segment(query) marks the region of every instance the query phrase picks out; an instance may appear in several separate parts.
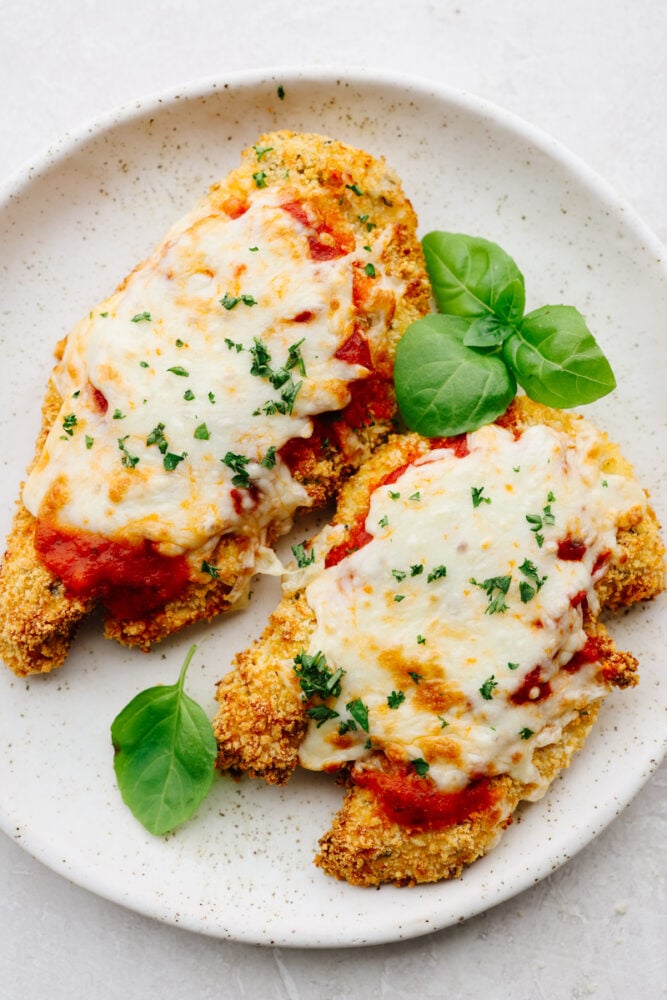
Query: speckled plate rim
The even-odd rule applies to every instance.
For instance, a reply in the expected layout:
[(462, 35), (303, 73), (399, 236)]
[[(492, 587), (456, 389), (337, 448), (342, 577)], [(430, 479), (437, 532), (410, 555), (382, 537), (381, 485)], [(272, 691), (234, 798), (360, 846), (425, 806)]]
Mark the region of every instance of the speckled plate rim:
[[(383, 889), (383, 907), (373, 911), (376, 925), (359, 930), (358, 922), (352, 919), (347, 930), (326, 925), (294, 927), (278, 923), (263, 930), (255, 919), (242, 926), (202, 921), (193, 913), (181, 913), (177, 907), (143, 894), (140, 886), (119, 886), (115, 872), (99, 867), (74, 868), (60, 860), (59, 849), (35, 829), (24, 830), (19, 841), (31, 854), (72, 881), (100, 895), (149, 916), (202, 933), (252, 943), (314, 947), (370, 944), (409, 938), (459, 922), (509, 898), (548, 875), (584, 847), (613, 820), (648, 779), (667, 749), (667, 729), (655, 733), (650, 747), (640, 744), (634, 760), (635, 767), (625, 769), (612, 795), (574, 826), (560, 832), (556, 843), (520, 870), (508, 865), (506, 877), (495, 877), (485, 858), (473, 868), (481, 872), (479, 885), (470, 879), (471, 892), (462, 894), (453, 908), (447, 901), (448, 885), (409, 890)], [(623, 227), (659, 269), (667, 298), (667, 270), (663, 261), (664, 248), (637, 214), (608, 183), (548, 134), (489, 102), (468, 93), (399, 74), (341, 68), (301, 69), (281, 67), (252, 71), (186, 84), (162, 94), (126, 104), (67, 134), (11, 177), (0, 188), (0, 210), (14, 199), (23, 195), (33, 182), (92, 141), (151, 113), (157, 116), (179, 103), (208, 98), (225, 89), (247, 92), (281, 84), (287, 89), (304, 85), (383, 89), (389, 94), (411, 95), (414, 101), (438, 101), (461, 116), (487, 120), (490, 129), (514, 136), (519, 143), (540, 151)], [(335, 898), (353, 900), (353, 909), (364, 917), (367, 892), (344, 887), (335, 889)], [(0, 802), (0, 826), (9, 837), (15, 836), (17, 818), (9, 801)], [(500, 858), (508, 853), (502, 844), (492, 856)], [(532, 816), (520, 825), (527, 829), (536, 826)], [(409, 177), (402, 176), (409, 189)]]

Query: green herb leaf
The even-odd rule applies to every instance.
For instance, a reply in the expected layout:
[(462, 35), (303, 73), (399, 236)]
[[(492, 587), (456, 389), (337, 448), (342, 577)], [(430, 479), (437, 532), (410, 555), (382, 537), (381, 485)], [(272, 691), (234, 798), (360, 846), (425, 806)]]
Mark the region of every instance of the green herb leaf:
[(328, 666), (324, 655), (321, 651), (311, 655), (302, 650), (294, 659), (294, 672), (299, 679), (301, 688), (306, 699), (317, 695), (322, 698), (339, 697), (341, 690), (341, 679), (345, 672), (342, 668), (334, 672)]
[(136, 314), (131, 318), (131, 322), (136, 323), (144, 321), (151, 321), (152, 318), (150, 312), (144, 311)]
[(389, 708), (394, 710), (398, 708), (402, 703), (405, 699), (405, 695), (403, 691), (399, 690), (400, 691), (392, 691), (387, 699), (387, 703)]
[(368, 711), (367, 707), (359, 697), (346, 704), (346, 709), (364, 731), (369, 732)]
[(498, 245), (483, 238), (438, 231), (426, 234), (422, 242), (427, 268), (439, 309), (447, 314), (473, 318), (492, 314), (508, 323), (514, 323), (522, 318), (525, 306), (525, 289), (523, 276), (510, 256)]
[(463, 341), (466, 346), (484, 349), (491, 349), (500, 347), (513, 331), (513, 327), (504, 322), (501, 318), (494, 316), (483, 316), (473, 320), (468, 327)]
[(486, 700), (491, 700), (493, 696), (493, 691), (498, 685), (493, 674), (482, 684), (479, 690), (482, 697)]
[(77, 418), (75, 414), (69, 414), (64, 417), (62, 422), (62, 426), (66, 434), (71, 437), (77, 424)]
[(133, 456), (130, 454), (125, 444), (126, 440), (130, 437), (126, 435), (122, 438), (117, 439), (118, 447), (122, 454), (121, 463), (124, 467), (134, 469), (138, 465), (140, 460), (139, 457)]
[(210, 436), (210, 433), (205, 423), (201, 423), (203, 424), (198, 425), (194, 432), (194, 438), (200, 440), (209, 440)]
[(478, 508), (482, 503), (491, 504), (491, 498), (482, 496), (485, 487), (471, 487), (471, 491), (473, 508)]
[(333, 718), (339, 717), (339, 713), (335, 710), (324, 704), (317, 704), (306, 709), (306, 715), (310, 718), (317, 722), (317, 728), (319, 728), (326, 722)]
[(248, 457), (228, 451), (222, 460), (224, 464), (235, 473), (231, 480), (233, 485), (242, 488), (248, 488), (250, 484), (250, 477), (245, 467), (249, 464), (250, 460)]
[(303, 542), (301, 542), (291, 547), (291, 550), (295, 558), (299, 568), (303, 568), (314, 563), (315, 557), (315, 552), (313, 549), (307, 551)]
[(507, 609), (508, 605), (504, 599), (509, 589), (511, 582), (511, 575), (488, 578), (480, 582), (471, 577), (469, 582), (485, 591), (488, 599), (489, 603), (484, 612), (488, 614), (501, 613)]
[(214, 565), (203, 559), (201, 567), (201, 572), (206, 573), (215, 579), (220, 579), (220, 574), (219, 569)]
[(558, 305), (544, 307), (527, 315), (512, 335), (505, 342), (502, 349), (503, 357), (530, 398), (552, 407), (566, 408), (590, 403), (611, 392), (617, 384), (608, 361), (600, 349), (580, 312), (574, 307)]
[(172, 373), (178, 376), (183, 377), (189, 377), (189, 372), (181, 366), (173, 366), (167, 369), (167, 370)]
[(468, 328), (468, 320), (456, 316), (430, 315), (411, 324), (397, 345), (394, 374), (397, 399), (403, 418), (410, 429), (428, 437), (449, 436), (476, 429), (503, 414), (516, 393), (516, 380), (501, 358), (494, 355), (482, 354), (464, 345), (463, 339)]
[(180, 455), (173, 453), (167, 452), (163, 459), (163, 466), (165, 470), (170, 472), (175, 470), (178, 465), (187, 457), (187, 453), (183, 453)]
[(428, 773), (430, 766), (427, 761), (422, 758), (418, 758), (411, 761), (412, 766), (417, 774), (422, 777)]
[(197, 647), (191, 646), (176, 684), (155, 686), (140, 693), (118, 714), (111, 727), (111, 737), (115, 750), (114, 767), (120, 792), (126, 804), (148, 831), (156, 835), (165, 834), (188, 819), (206, 797), (212, 784), (217, 753), (216, 741), (206, 712), (184, 692), (185, 675)]

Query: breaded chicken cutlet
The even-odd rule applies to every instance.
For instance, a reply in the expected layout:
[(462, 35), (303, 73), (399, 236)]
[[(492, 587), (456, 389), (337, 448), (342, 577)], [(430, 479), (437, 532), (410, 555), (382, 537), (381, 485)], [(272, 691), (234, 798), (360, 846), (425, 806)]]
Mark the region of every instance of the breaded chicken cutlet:
[(299, 567), (284, 581), (284, 596), (260, 640), (236, 658), (233, 670), (218, 683), (216, 729), (219, 768), (283, 784), (298, 766), (337, 774), (347, 789), (342, 808), (321, 840), (316, 863), (328, 874), (357, 885), (410, 884), (452, 878), (495, 845), (520, 801), (538, 799), (582, 746), (609, 691), (637, 683), (637, 663), (631, 653), (617, 651), (598, 615), (602, 609), (615, 609), (654, 597), (664, 586), (664, 550), (653, 511), (618, 448), (581, 416), (545, 408), (522, 397), (494, 424), (454, 439), (428, 440), (412, 434), (391, 438), (343, 488), (334, 520), (303, 551)]
[(62, 342), (43, 410), (43, 427), (0, 570), (0, 656), (19, 675), (52, 670), (64, 661), (78, 623), (99, 603), (106, 609), (105, 635), (142, 650), (189, 624), (241, 605), (254, 572), (281, 572), (271, 546), (300, 510), (321, 506), (388, 434), (395, 409), (392, 380), (394, 346), (409, 323), (428, 312), (430, 294), (412, 208), (396, 175), (384, 161), (326, 137), (283, 131), (266, 134), (243, 153), (241, 166), (217, 184), (105, 301), (90, 312)]

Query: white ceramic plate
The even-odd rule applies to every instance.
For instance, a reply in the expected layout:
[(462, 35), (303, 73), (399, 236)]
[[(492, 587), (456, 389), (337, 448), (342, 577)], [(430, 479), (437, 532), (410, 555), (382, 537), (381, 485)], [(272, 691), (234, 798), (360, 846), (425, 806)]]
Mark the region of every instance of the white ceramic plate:
[[(210, 82), (133, 105), (64, 140), (12, 182), (0, 203), (1, 413), (2, 464), (0, 534), (4, 535), (39, 423), (39, 407), (55, 342), (133, 266), (206, 187), (237, 164), (240, 149), (276, 126), (323, 132), (382, 155), (399, 171), (425, 230), (436, 227), (473, 233), (498, 241), (515, 257), (526, 277), (529, 308), (562, 300), (582, 308), (617, 372), (620, 389), (588, 411), (619, 440), (660, 507), (664, 472), (655, 459), (656, 441), (665, 439), (667, 273), (657, 241), (607, 186), (549, 138), (482, 100), (414, 81), (355, 73), (281, 71)], [(312, 863), (317, 841), (339, 804), (340, 792), (325, 776), (300, 774), (282, 791), (258, 783), (219, 781), (195, 818), (165, 839), (148, 836), (122, 804), (114, 782), (109, 727), (114, 716), (136, 692), (155, 683), (175, 680), (189, 642), (200, 643), (189, 677), (189, 690), (213, 715), (215, 682), (227, 669), (231, 655), (254, 639), (278, 596), (275, 582), (259, 582), (250, 610), (168, 641), (148, 658), (103, 641), (97, 621), (84, 626), (65, 668), (50, 676), (17, 681), (7, 670), (0, 673), (0, 822), (4, 831), (47, 865), (84, 887), (147, 915), (211, 935), (250, 942), (308, 946), (354, 945), (412, 937), (477, 914), (541, 879), (590, 841), (629, 801), (664, 754), (665, 688), (659, 677), (665, 642), (665, 601), (638, 608), (613, 625), (619, 645), (634, 650), (642, 663), (641, 687), (609, 698), (596, 730), (579, 759), (542, 802), (526, 807), (498, 847), (455, 882), (422, 888), (363, 890), (328, 880)]]

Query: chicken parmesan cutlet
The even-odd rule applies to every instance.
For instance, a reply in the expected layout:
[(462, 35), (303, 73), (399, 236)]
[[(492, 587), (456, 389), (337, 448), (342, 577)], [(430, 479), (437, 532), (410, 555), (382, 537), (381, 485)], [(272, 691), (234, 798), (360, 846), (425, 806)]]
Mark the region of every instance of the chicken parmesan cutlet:
[(299, 566), (284, 579), (284, 596), (259, 642), (236, 658), (232, 671), (219, 682), (215, 722), (219, 768), (283, 784), (297, 767), (334, 774), (347, 786), (343, 806), (320, 843), (316, 863), (328, 874), (357, 885), (412, 884), (451, 878), (495, 845), (520, 801), (539, 799), (584, 742), (609, 691), (637, 684), (637, 663), (631, 653), (617, 650), (598, 614), (654, 597), (664, 586), (664, 551), (654, 514), (628, 463), (606, 436), (578, 415), (552, 410), (520, 396), (495, 423), (452, 439), (426, 439), (413, 434), (394, 437), (377, 451), (343, 489), (335, 517), (302, 551)]
[(74, 328), (61, 345), (43, 408), (43, 423), (36, 456), (23, 489), (0, 573), (0, 655), (18, 675), (48, 671), (64, 662), (78, 622), (99, 604), (104, 608), (106, 635), (142, 650), (185, 626), (243, 604), (253, 573), (282, 571), (271, 544), (289, 529), (299, 510), (321, 506), (388, 434), (395, 411), (392, 378), (394, 346), (409, 323), (428, 312), (430, 296), (413, 210), (395, 173), (379, 158), (321, 136), (283, 131), (265, 135), (243, 153), (241, 165), (209, 191), (130, 275)]

